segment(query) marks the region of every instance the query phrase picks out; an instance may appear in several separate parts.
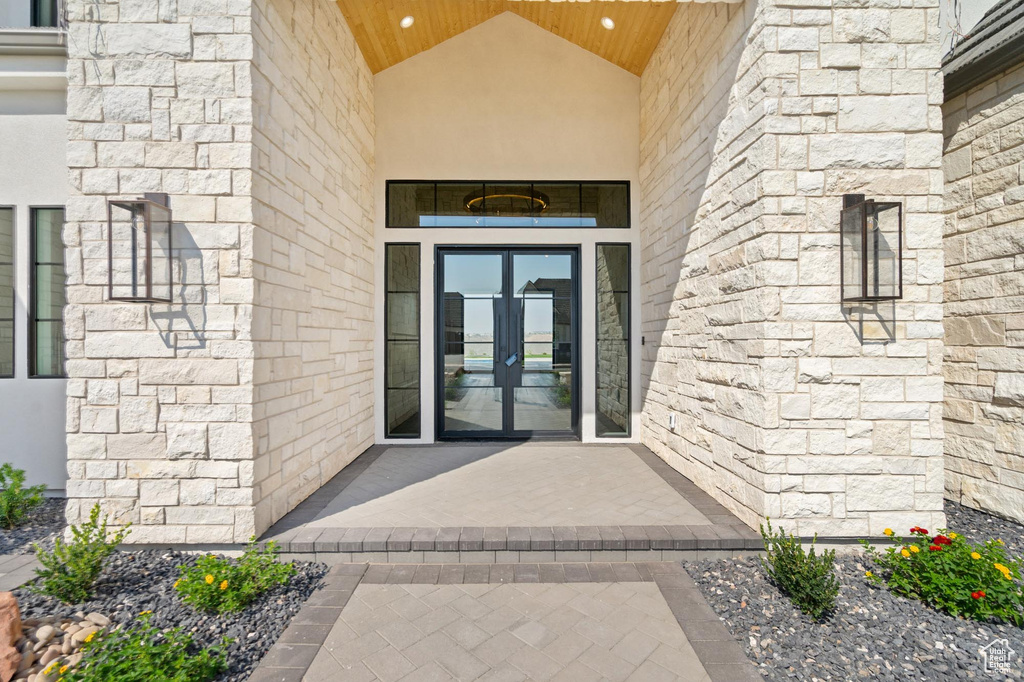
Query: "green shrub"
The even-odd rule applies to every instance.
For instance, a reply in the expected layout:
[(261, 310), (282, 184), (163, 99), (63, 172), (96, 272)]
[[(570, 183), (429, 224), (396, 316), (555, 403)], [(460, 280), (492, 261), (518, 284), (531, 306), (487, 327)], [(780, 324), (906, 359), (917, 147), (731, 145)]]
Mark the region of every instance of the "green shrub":
[(91, 510), (89, 520), (79, 526), (72, 525), (70, 529), (73, 537), (71, 543), (65, 543), (62, 538), (57, 538), (52, 552), (46, 551), (35, 545), (37, 558), (43, 566), (35, 570), (39, 578), (29, 586), (32, 591), (53, 597), (70, 604), (81, 603), (89, 598), (93, 587), (102, 570), (104, 562), (117, 548), (129, 533), (129, 524), (121, 529), (108, 540), (106, 515), (100, 520), (100, 507), (97, 503)]
[(921, 601), (936, 609), (958, 616), (978, 620), (993, 618), (1024, 626), (1024, 595), (1021, 584), (1021, 563), (1008, 557), (1001, 540), (993, 540), (980, 544), (972, 544), (963, 536), (941, 529), (937, 535), (931, 537), (926, 529), (913, 527), (908, 538), (897, 537), (890, 528), (884, 532), (894, 543), (881, 552), (866, 541), (861, 542), (874, 563), (881, 568), (882, 576), (868, 571), (866, 577), (875, 584), (886, 585), (896, 594)]
[[(180, 627), (163, 632), (150, 625), (151, 614), (141, 616), (141, 625), (131, 628), (123, 627), (95, 637), (82, 645), (83, 658), (75, 668), (63, 672), (62, 682), (152, 682), (158, 680), (162, 682), (208, 682), (227, 668), (226, 649), (231, 640), (225, 640), (219, 645), (202, 649), (196, 648), (191, 635), (182, 633)], [(51, 671), (50, 677), (55, 679), (62, 669)]]
[(194, 566), (180, 566), (180, 577), (173, 585), (183, 600), (199, 610), (226, 613), (239, 611), (261, 594), (278, 585), (285, 585), (295, 572), (293, 564), (278, 562), (276, 556), (277, 552), (276, 543), (271, 542), (261, 551), (251, 539), (243, 555), (237, 560), (211, 555), (202, 556)]
[(830, 549), (817, 556), (814, 545), (817, 535), (812, 541), (809, 552), (805, 552), (799, 539), (794, 535), (787, 535), (781, 527), (776, 534), (768, 520), (767, 531), (764, 526), (760, 528), (766, 550), (766, 557), (761, 559), (762, 565), (772, 581), (801, 611), (817, 620), (834, 608), (839, 588), (839, 582), (834, 569), (835, 551)]
[(11, 464), (5, 463), (0, 468), (0, 527), (10, 530), (20, 525), (31, 510), (43, 503), (43, 495), (47, 486), (41, 485), (24, 488), (25, 476), (24, 470), (14, 468)]

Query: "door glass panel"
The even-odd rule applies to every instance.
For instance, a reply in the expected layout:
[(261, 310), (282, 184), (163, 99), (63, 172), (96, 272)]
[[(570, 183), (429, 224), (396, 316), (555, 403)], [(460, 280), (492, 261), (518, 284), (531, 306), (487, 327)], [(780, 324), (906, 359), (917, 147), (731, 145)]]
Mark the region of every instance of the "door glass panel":
[(515, 294), (513, 305), (514, 346), (519, 349), (520, 361), (513, 369), (513, 430), (518, 431), (569, 431), (572, 427), (573, 382), (572, 377), (572, 257), (568, 254), (513, 254), (513, 282)]
[(503, 427), (503, 401), (499, 378), (505, 370), (500, 353), (499, 324), (504, 308), (503, 267), (504, 259), (501, 253), (444, 254), (444, 288), (442, 306), (444, 373), (444, 431), (501, 431)]

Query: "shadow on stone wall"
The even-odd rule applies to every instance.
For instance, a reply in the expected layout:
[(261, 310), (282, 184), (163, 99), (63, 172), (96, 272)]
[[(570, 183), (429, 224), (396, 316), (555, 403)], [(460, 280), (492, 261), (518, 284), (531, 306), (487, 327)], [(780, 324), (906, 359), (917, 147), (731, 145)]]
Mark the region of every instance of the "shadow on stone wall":
[(174, 289), (174, 303), (167, 305), (152, 305), (150, 315), (160, 332), (162, 339), (167, 346), (183, 350), (205, 349), (207, 342), (207, 296), (203, 254), (185, 225), (181, 223), (174, 223), (172, 228)]

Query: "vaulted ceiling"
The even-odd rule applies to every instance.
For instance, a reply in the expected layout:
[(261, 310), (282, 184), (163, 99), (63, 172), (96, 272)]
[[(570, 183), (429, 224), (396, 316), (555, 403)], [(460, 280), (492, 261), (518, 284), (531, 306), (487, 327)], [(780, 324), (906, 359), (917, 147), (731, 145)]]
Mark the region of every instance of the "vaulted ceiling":
[[(581, 1), (517, 0), (336, 0), (372, 71), (376, 73), (430, 48), (503, 12), (515, 13), (636, 75), (641, 74), (678, 6), (677, 0), (603, 0)], [(401, 28), (400, 23), (405, 16), (413, 16), (414, 22), (409, 28)], [(614, 29), (608, 30), (601, 23), (604, 16), (614, 21)]]

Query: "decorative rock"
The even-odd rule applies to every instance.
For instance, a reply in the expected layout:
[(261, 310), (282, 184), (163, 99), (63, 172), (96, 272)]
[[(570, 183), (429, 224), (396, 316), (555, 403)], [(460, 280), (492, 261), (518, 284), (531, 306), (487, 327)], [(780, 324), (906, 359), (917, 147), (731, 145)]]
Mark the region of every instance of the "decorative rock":
[(96, 626), (90, 626), (92, 627), (83, 628), (77, 632), (72, 637), (72, 641), (73, 645), (80, 645), (84, 643), (87, 638), (100, 630), (100, 628)]
[(34, 637), (36, 641), (42, 644), (47, 644), (55, 636), (56, 632), (52, 625), (41, 625), (36, 631)]
[(20, 668), (22, 654), (15, 648), (22, 635), (21, 619), (17, 601), (11, 592), (0, 593), (0, 682), (8, 682)]
[(92, 612), (87, 615), (85, 619), (98, 626), (103, 627), (109, 626), (111, 622), (109, 618), (101, 614), (96, 612)]
[(39, 662), (44, 668), (50, 664), (54, 660), (60, 657), (62, 653), (60, 648), (51, 647), (40, 657)]

